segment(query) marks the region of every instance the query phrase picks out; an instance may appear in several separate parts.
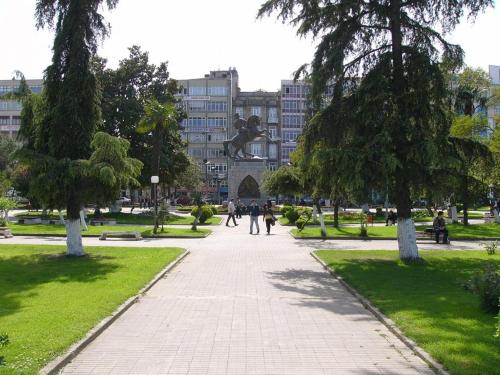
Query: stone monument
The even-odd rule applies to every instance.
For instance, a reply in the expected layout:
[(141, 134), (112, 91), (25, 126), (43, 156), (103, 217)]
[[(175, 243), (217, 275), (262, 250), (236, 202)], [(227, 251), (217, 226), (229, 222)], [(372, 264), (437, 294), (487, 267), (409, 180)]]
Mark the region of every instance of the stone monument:
[(228, 167), (228, 199), (239, 197), (243, 202), (247, 204), (254, 199), (263, 203), (267, 198), (267, 194), (261, 187), (265, 171), (267, 171), (266, 159), (258, 157), (246, 151), (246, 144), (264, 136), (270, 142), (278, 142), (280, 139), (272, 139), (267, 129), (259, 129), (260, 121), (259, 116), (250, 116), (247, 120), (240, 118), (238, 114), (235, 114), (235, 119), (233, 123), (234, 128), (238, 130), (238, 134), (224, 142), (224, 149), (227, 156), (232, 160)]

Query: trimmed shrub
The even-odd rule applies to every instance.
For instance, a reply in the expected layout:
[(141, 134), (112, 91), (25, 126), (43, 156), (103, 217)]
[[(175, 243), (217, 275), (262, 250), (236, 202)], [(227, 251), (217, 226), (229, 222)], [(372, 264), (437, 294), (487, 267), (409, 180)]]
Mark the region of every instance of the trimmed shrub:
[(499, 311), (500, 285), (500, 268), (494, 264), (487, 264), (484, 269), (478, 272), (469, 280), (465, 286), (467, 289), (477, 294), (480, 299), (481, 306), (485, 311), (497, 314)]
[(293, 210), (293, 206), (289, 205), (290, 204), (285, 204), (281, 209), (281, 214), (284, 216), (286, 216), (286, 214), (289, 210)]
[[(201, 206), (201, 215), (199, 221), (200, 224), (204, 224), (209, 218), (213, 216), (213, 212), (210, 206)], [(199, 208), (198, 207), (194, 207), (191, 212), (191, 216), (197, 217), (199, 212)]]
[(216, 215), (218, 212), (218, 210), (216, 206), (209, 206), (211, 210), (213, 215)]
[(295, 224), (295, 223), (299, 218), (301, 216), (298, 210), (293, 208), (292, 208), (286, 212), (284, 216), (288, 219), (291, 224)]

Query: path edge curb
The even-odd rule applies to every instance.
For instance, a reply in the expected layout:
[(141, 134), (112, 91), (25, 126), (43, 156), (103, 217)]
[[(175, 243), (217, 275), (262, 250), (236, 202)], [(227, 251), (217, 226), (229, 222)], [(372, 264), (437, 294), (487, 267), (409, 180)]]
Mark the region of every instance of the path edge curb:
[(386, 327), (416, 355), (420, 358), (438, 375), (450, 375), (450, 373), (445, 370), (443, 366), (439, 363), (428, 353), (423, 349), (414, 341), (406, 336), (396, 325), (391, 319), (386, 316), (367, 299), (356, 290), (343, 280), (343, 278), (339, 275), (316, 255), (314, 251), (311, 251), (310, 254), (325, 270), (329, 272), (331, 276), (338, 280), (343, 287), (350, 293)]
[(87, 333), (84, 338), (72, 345), (67, 351), (50, 362), (39, 371), (39, 374), (44, 375), (56, 375), (84, 349), (111, 325), (115, 321), (121, 316), (133, 305), (138, 302), (142, 295), (148, 291), (166, 275), (170, 271), (180, 263), (190, 252), (187, 248), (183, 253), (179, 255), (176, 259), (163, 269), (147, 284), (134, 296), (131, 297), (119, 306), (113, 313), (102, 320)]

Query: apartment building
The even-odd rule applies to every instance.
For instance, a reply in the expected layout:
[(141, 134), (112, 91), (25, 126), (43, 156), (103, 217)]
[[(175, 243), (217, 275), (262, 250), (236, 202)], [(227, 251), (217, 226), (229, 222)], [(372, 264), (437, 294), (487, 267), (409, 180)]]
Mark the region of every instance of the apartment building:
[(303, 81), (283, 80), (281, 82), (281, 136), (282, 140), (281, 147), (281, 163), (285, 164), (290, 162), (290, 153), (295, 150), (297, 143), (297, 139), (302, 133), (305, 124), (307, 111), (308, 107), (307, 103), (310, 90), (310, 86)]
[(228, 161), (223, 150), (223, 141), (228, 138), (231, 123), (233, 102), (237, 95), (238, 89), (238, 73), (233, 67), (227, 70), (213, 71), (201, 78), (187, 79), (178, 80), (181, 89), (178, 95), (183, 107), (187, 114), (187, 118), (183, 122), (182, 138), (187, 144), (187, 153), (199, 163), (206, 182), (205, 187), (206, 192), (216, 193), (220, 196), (227, 192), (227, 177)]
[[(13, 79), (9, 80), (0, 80), (0, 136), (9, 137), (15, 139), (20, 126), (20, 116), (22, 108), (21, 104), (18, 100), (2, 99), (5, 94), (14, 93), (19, 90), (20, 80), (18, 79)], [(27, 80), (27, 84), (34, 93), (40, 93), (42, 90), (42, 85), (43, 81), (40, 79), (33, 79), (31, 80)]]
[[(489, 65), (488, 70), (489, 75), (493, 88), (500, 88), (500, 66), (494, 65)], [(491, 129), (495, 129), (495, 117), (500, 115), (500, 104), (495, 106), (490, 106), (487, 110), (488, 123)]]

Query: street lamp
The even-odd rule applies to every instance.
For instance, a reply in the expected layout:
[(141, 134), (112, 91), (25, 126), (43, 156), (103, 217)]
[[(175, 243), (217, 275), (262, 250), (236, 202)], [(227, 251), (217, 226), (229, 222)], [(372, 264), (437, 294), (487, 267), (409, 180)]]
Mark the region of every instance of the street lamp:
[(157, 185), (159, 182), (159, 176), (151, 176), (151, 182), (153, 189), (154, 209), (154, 226), (153, 233), (155, 234), (157, 233), (158, 223), (158, 216), (157, 197)]

